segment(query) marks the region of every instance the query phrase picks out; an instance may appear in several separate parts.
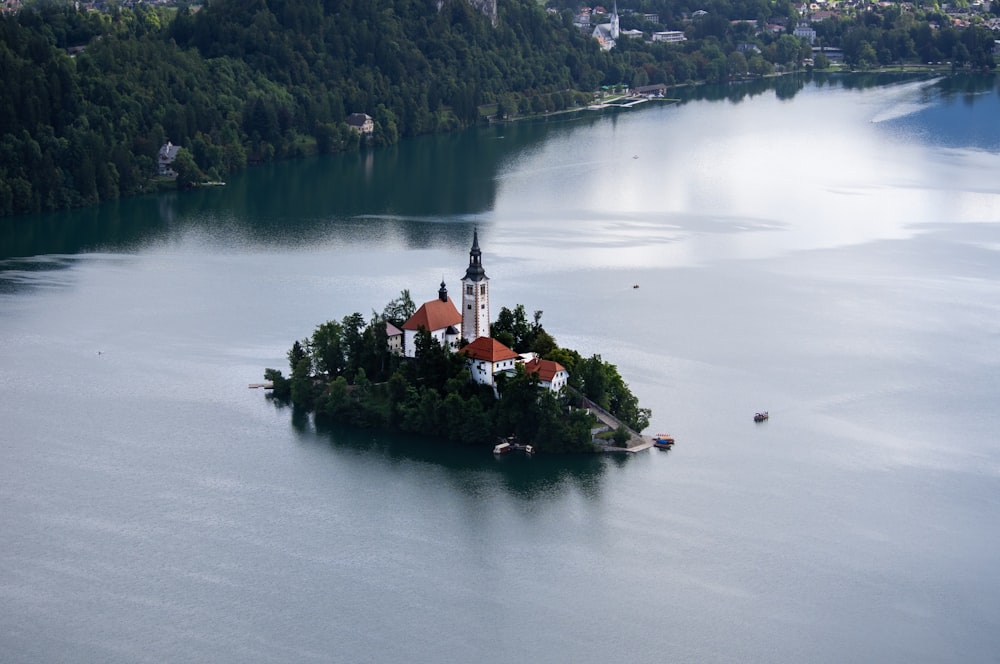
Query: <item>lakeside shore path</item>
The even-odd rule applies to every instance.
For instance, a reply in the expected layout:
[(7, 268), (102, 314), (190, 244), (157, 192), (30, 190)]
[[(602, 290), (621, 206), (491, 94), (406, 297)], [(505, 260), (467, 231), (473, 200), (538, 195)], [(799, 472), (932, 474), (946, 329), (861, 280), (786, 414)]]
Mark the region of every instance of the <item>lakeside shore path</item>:
[(614, 452), (620, 451), (632, 453), (642, 451), (653, 447), (653, 441), (651, 437), (645, 437), (625, 425), (617, 418), (587, 398), (581, 396), (582, 402), (592, 415), (605, 425), (614, 430), (624, 425), (630, 434), (630, 438), (625, 448), (614, 447), (614, 448), (609, 447), (605, 451)]

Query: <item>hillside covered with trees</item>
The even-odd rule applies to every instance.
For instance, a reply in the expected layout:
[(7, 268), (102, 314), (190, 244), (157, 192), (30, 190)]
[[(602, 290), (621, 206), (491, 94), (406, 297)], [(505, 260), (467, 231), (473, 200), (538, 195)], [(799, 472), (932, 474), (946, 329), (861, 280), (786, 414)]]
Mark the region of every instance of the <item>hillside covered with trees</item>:
[[(576, 351), (560, 348), (541, 325), (539, 311), (529, 323), (522, 305), (512, 311), (503, 307), (490, 335), (520, 352), (533, 352), (562, 364), (570, 373), (570, 389), (555, 394), (539, 387), (537, 374), (528, 375), (520, 363), (512, 375), (498, 377), (499, 400), (491, 387), (472, 382), (462, 354), (444, 348), (424, 330), (416, 338), (416, 358), (406, 359), (389, 351), (385, 322), (401, 325), (416, 309), (406, 290), (397, 298), (367, 322), (359, 312), (318, 326), (310, 337), (294, 343), (288, 354), (290, 376), (274, 368), (265, 369), (265, 378), (273, 384), (272, 398), (322, 418), (359, 427), (405, 432), (469, 445), (492, 444), (495, 439), (512, 435), (535, 446), (540, 452), (557, 453), (595, 451), (590, 432), (596, 421), (581, 404), (581, 394), (608, 411), (638, 432), (649, 426), (650, 410), (641, 407), (614, 366), (597, 355), (584, 359)], [(625, 440), (629, 439), (626, 430), (616, 433)]]
[[(789, 0), (708, 0), (695, 20), (691, 0), (644, 0), (632, 12), (621, 1), (622, 27), (651, 31), (662, 28), (683, 30), (688, 41), (673, 43), (623, 38), (607, 52), (574, 23), (576, 6), (559, 1), (547, 10), (532, 0), (500, 0), (496, 24), (462, 0), (216, 0), (197, 8), (110, 4), (99, 11), (65, 3), (39, 2), (0, 17), (0, 216), (77, 207), (140, 193), (154, 185), (157, 151), (168, 140), (181, 147), (174, 166), (180, 188), (205, 179), (218, 180), (250, 163), (309, 154), (359, 149), (363, 139), (344, 122), (351, 113), (367, 113), (374, 118), (373, 146), (388, 145), (408, 136), (455, 130), (484, 120), (484, 114), (508, 116), (562, 110), (588, 103), (599, 86), (719, 82), (802, 68), (811, 54), (808, 44), (790, 33), (800, 17)], [(899, 62), (949, 60), (957, 67), (993, 68), (992, 33), (979, 22), (959, 30), (936, 7), (913, 11), (862, 3), (840, 17), (815, 24), (821, 43), (842, 49), (848, 66), (864, 68)], [(660, 23), (650, 24), (641, 11), (658, 11)], [(774, 33), (775, 22), (787, 28)]]

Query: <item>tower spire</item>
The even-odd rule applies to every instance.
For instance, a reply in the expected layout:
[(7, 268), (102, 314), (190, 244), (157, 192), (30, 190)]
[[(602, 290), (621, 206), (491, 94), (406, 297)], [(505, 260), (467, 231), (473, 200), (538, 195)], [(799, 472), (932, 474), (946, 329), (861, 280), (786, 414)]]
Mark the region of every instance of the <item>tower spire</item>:
[(473, 243), (469, 255), (469, 264), (462, 280), (462, 335), (466, 340), (471, 342), (480, 337), (486, 337), (490, 336), (489, 299), (489, 279), (482, 264), (482, 254), (478, 241), (478, 229), (474, 229)]
[(473, 243), (470, 252), (470, 257), (469, 266), (466, 272), (466, 279), (473, 281), (481, 281), (486, 278), (485, 271), (482, 265), (481, 258), (481, 251), (478, 242), (478, 230), (475, 228)]

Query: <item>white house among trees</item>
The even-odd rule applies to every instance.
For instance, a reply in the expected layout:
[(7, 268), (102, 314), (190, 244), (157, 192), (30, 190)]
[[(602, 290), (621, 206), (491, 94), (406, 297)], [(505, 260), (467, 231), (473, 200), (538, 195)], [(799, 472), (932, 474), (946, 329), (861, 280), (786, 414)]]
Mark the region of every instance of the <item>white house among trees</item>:
[(158, 159), (158, 175), (166, 177), (176, 178), (179, 174), (171, 167), (177, 156), (180, 147), (174, 145), (169, 141), (160, 148)]
[(346, 118), (346, 124), (361, 135), (371, 135), (374, 130), (374, 123), (372, 117), (364, 113), (352, 113)]
[(538, 375), (540, 386), (553, 392), (557, 392), (565, 386), (568, 382), (569, 375), (566, 369), (560, 364), (556, 362), (535, 357), (524, 362), (524, 366), (526, 371), (529, 375), (534, 374)]
[(489, 337), (481, 337), (467, 345), (459, 351), (466, 356), (472, 379), (479, 384), (495, 386), (495, 378), (497, 374), (515, 371), (515, 365), (521, 361), (520, 356), (514, 351), (498, 341)]

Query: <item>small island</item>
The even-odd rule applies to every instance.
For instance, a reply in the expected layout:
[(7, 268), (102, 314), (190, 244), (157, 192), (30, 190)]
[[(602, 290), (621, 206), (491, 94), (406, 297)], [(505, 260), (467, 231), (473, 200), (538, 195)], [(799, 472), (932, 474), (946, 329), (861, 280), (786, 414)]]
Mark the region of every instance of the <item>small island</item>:
[(318, 325), (311, 337), (295, 342), (288, 353), (290, 376), (270, 367), (263, 372), (271, 399), (315, 413), (316, 417), (364, 428), (375, 428), (446, 439), (462, 444), (492, 447), (499, 441), (514, 443), (542, 453), (571, 453), (630, 450), (648, 442), (638, 434), (648, 426), (651, 410), (641, 407), (616, 368), (596, 354), (586, 359), (573, 349), (561, 348), (541, 324), (542, 311), (536, 311), (529, 322), (524, 306), (502, 307), (496, 321), (490, 324), (490, 285), (483, 266), (477, 231), (474, 232), (469, 264), (461, 281), (461, 297), (456, 305), (442, 280), (436, 298), (416, 307), (407, 289), (367, 321), (359, 312)]

